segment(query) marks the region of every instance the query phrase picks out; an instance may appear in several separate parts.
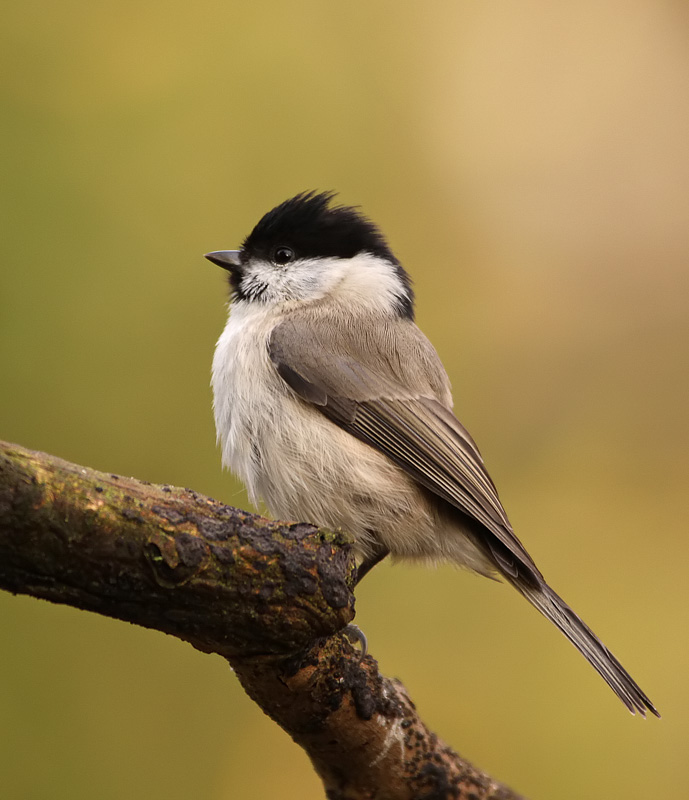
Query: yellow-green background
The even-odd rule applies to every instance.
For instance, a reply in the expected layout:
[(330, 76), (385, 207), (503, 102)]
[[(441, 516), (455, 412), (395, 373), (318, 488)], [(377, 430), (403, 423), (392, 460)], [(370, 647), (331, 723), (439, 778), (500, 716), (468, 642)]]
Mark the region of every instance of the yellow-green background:
[[(300, 2), (23, 0), (6, 9), (1, 31), (0, 437), (101, 469), (194, 488), (236, 505), (248, 504), (240, 487), (221, 471), (210, 411), (209, 368), (213, 345), (225, 321), (225, 277), (200, 254), (237, 246), (263, 212), (301, 189), (337, 189), (343, 202), (358, 204), (381, 225), (416, 282), (419, 323), (435, 343), (453, 380), (458, 414), (477, 438), (518, 533), (550, 580), (611, 647), (664, 713), (663, 721), (634, 719), (575, 651), (509, 588), (446, 568), (379, 567), (357, 592), (358, 619), (384, 672), (403, 679), (428, 724), (464, 755), (533, 799), (681, 797), (689, 748), (688, 432), (689, 332), (689, 10), (684, 0), (440, 2)], [(7, 800), (316, 799), (323, 794), (305, 755), (246, 698), (226, 663), (166, 636), (44, 602), (2, 594), (0, 601), (0, 791)]]

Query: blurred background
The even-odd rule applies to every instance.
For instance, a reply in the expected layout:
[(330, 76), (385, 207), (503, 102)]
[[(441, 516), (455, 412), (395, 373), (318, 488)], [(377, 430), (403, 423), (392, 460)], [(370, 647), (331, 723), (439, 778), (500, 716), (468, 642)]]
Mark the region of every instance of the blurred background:
[[(402, 678), (429, 727), (476, 764), (531, 798), (639, 798), (673, 796), (685, 779), (689, 723), (689, 541), (686, 518), (689, 477), (689, 8), (684, 1), (514, 2), (280, 2), (28, 0), (5, 9), (1, 48), (0, 437), (99, 469), (186, 486), (246, 508), (246, 494), (221, 467), (214, 440), (208, 372), (215, 342), (226, 320), (225, 276), (201, 257), (208, 250), (237, 247), (264, 211), (303, 189), (334, 189), (377, 221), (416, 282), (419, 323), (435, 344), (453, 381), (457, 414), (477, 439), (518, 534), (550, 581), (614, 651), (663, 713), (662, 721), (633, 719), (582, 657), (511, 589), (455, 570), (381, 565), (357, 592), (357, 618), (384, 673)], [(244, 694), (226, 663), (161, 634), (25, 597), (0, 596), (0, 779), (6, 799), (320, 799), (323, 791), (305, 755)]]

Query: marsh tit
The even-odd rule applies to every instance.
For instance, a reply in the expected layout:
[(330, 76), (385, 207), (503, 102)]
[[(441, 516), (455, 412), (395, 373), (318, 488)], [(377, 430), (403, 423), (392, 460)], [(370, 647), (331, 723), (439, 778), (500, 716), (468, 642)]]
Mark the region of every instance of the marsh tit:
[(358, 580), (386, 556), (432, 562), (448, 561), (489, 577), (504, 578), (565, 634), (633, 713), (658, 713), (647, 696), (597, 637), (548, 584), (513, 531), (476, 444), (454, 414), (449, 380), (436, 351), (414, 322), (414, 298), (410, 279), (377, 227), (354, 208), (332, 205), (333, 194), (310, 192), (287, 200), (262, 217), (239, 250), (210, 252), (205, 257), (230, 272), (231, 306), (228, 322), (216, 346), (212, 371), (215, 422), (224, 462), (245, 483), (253, 503), (262, 498), (273, 516), (342, 529), (354, 536), (359, 557)]

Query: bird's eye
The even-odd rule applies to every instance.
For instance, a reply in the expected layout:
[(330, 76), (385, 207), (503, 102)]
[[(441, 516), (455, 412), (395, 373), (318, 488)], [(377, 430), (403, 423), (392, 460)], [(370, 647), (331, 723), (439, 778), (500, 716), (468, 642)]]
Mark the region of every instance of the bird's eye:
[(292, 262), (295, 258), (295, 252), (289, 247), (280, 246), (274, 250), (272, 260), (277, 265), (284, 265)]

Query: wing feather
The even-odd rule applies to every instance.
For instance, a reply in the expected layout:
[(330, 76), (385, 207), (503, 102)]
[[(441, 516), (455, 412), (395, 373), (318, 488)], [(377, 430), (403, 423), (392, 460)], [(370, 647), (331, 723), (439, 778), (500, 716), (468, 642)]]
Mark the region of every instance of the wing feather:
[[(525, 571), (528, 578), (541, 577), (534, 563), (515, 535), (474, 441), (444, 403), (439, 389), (447, 385), (444, 370), (430, 344), (416, 326), (406, 321), (395, 331), (384, 331), (375, 342), (365, 338), (355, 329), (338, 330), (336, 336), (316, 319), (303, 326), (291, 319), (275, 327), (269, 342), (269, 354), (280, 376), (299, 396), (349, 433), (383, 453), (423, 486), (478, 523), (486, 535), (486, 543), (502, 570), (512, 575)], [(423, 353), (423, 358), (409, 358), (407, 364), (396, 354), (400, 352)], [(433, 371), (440, 371), (441, 380)]]

